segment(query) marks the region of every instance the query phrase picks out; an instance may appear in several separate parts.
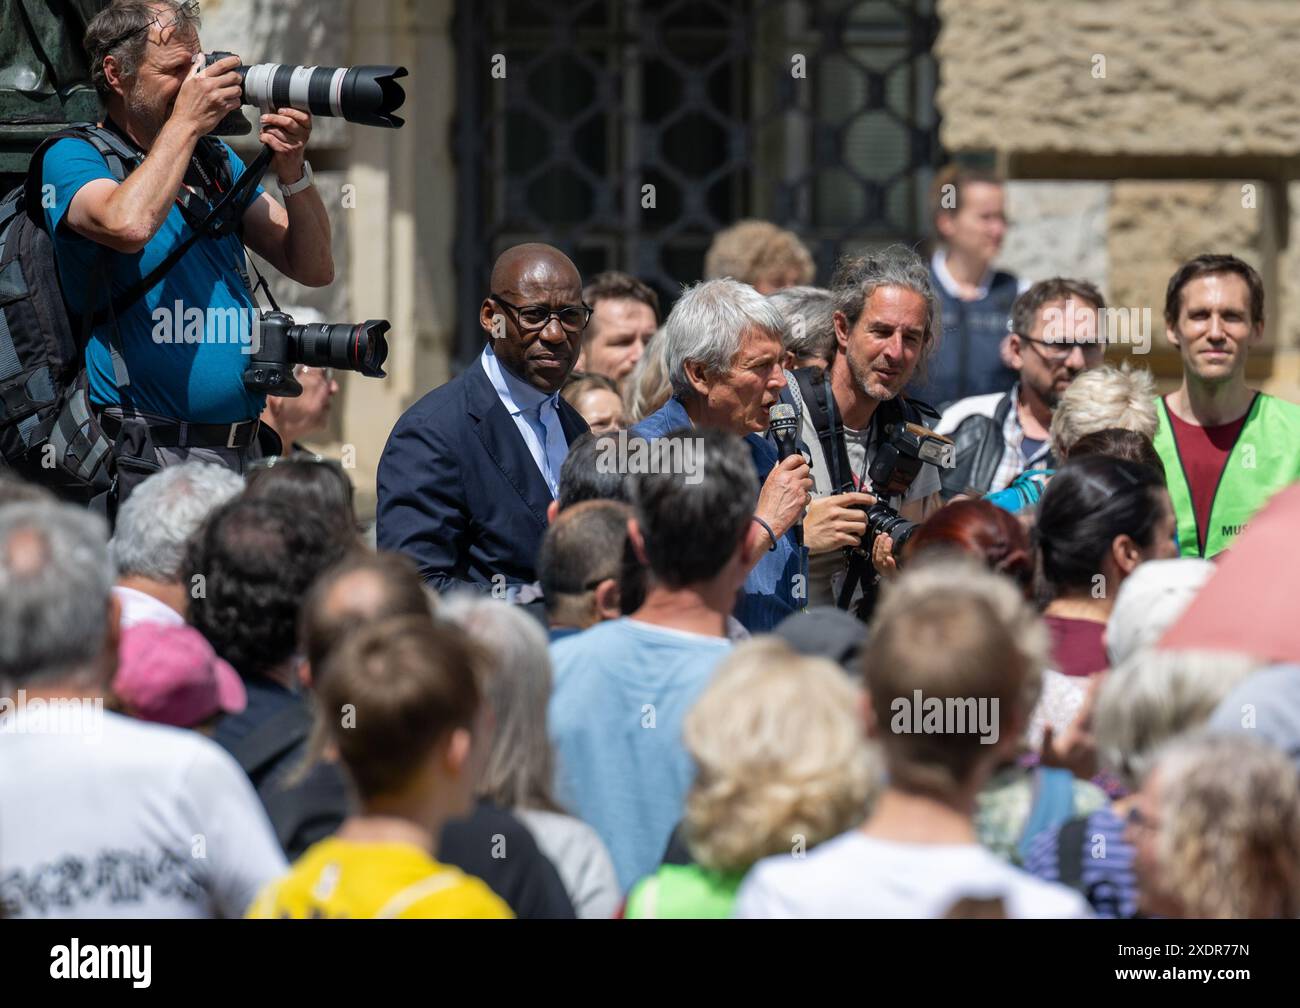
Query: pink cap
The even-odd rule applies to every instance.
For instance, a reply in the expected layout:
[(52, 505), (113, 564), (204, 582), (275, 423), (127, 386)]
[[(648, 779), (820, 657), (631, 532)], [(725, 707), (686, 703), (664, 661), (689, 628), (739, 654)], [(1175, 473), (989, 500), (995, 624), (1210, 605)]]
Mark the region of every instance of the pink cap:
[(205, 638), (191, 626), (140, 623), (123, 630), (119, 648), (119, 665), (113, 689), (131, 714), (141, 719), (186, 728), (195, 727), (221, 712), (234, 713), (242, 711), (246, 704), (246, 691), (237, 671), (217, 655)]

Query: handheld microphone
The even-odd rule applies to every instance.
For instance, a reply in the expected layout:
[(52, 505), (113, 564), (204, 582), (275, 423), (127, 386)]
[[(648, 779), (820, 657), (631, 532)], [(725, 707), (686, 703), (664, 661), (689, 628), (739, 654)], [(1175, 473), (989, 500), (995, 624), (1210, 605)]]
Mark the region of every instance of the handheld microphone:
[[(792, 455), (800, 455), (797, 439), (799, 423), (794, 407), (786, 403), (777, 403), (769, 409), (769, 433), (775, 443), (778, 453), (778, 462)], [(801, 547), (803, 543), (802, 520), (795, 525), (796, 541)]]
[(777, 447), (779, 460), (783, 460), (790, 455), (799, 454), (797, 442), (798, 421), (793, 405), (778, 402), (769, 409), (769, 431)]

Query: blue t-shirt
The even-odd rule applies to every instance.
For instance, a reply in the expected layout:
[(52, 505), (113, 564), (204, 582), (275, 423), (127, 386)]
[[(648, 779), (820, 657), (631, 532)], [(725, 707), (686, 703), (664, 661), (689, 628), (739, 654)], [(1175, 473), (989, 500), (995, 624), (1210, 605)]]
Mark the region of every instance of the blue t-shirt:
[[(109, 340), (111, 321), (96, 327), (87, 346), (86, 361), (91, 402), (97, 405), (127, 405), (149, 413), (197, 423), (231, 423), (252, 419), (261, 412), (266, 397), (249, 393), (241, 380), (250, 355), (254, 304), (235, 267), (245, 268), (244, 250), (237, 234), (218, 239), (202, 238), (195, 243), (165, 277), (117, 318), (130, 384), (119, 391), (115, 383)], [(159, 230), (140, 253), (117, 254), (75, 232), (63, 223), (71, 200), (87, 181), (113, 178), (104, 160), (89, 142), (67, 137), (51, 146), (44, 159), (42, 183), (52, 187), (53, 206), (44, 208), (62, 286), (71, 308), (79, 312), (104, 306), (109, 298), (101, 291), (92, 306), (86, 303), (93, 293), (96, 256), (102, 252), (113, 296), (118, 296), (163, 260), (191, 231), (174, 203)], [(241, 159), (224, 143), (234, 181), (244, 169)], [(258, 186), (248, 205), (265, 191)]]
[(624, 893), (639, 879), (656, 871), (675, 824), (683, 817), (686, 797), (694, 776), (694, 765), (681, 739), (683, 719), (709, 681), (719, 660), (731, 649), (730, 641), (661, 627), (626, 618), (601, 623), (550, 645), (555, 680), (548, 710), (548, 726), (556, 757), (556, 792), (560, 803), (595, 829), (608, 848)]
[[(773, 630), (786, 616), (807, 606), (808, 550), (799, 544), (793, 527), (777, 540), (776, 549), (765, 553), (747, 576), (733, 614), (746, 629), (755, 634)], [(691, 427), (692, 423), (682, 403), (671, 397), (665, 405), (632, 428), (631, 434), (650, 440), (665, 436), (677, 429)], [(744, 438), (750, 450), (760, 488), (778, 461), (778, 453), (774, 445), (764, 436), (751, 433)]]

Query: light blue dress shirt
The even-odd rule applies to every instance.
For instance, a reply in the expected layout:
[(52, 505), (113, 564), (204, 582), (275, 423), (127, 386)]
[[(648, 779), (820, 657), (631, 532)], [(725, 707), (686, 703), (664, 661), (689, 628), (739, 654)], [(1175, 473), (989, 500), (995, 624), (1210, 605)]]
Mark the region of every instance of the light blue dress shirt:
[(550, 490), (552, 497), (557, 496), (559, 474), (569, 449), (558, 414), (558, 392), (548, 395), (516, 377), (498, 360), (490, 345), (485, 347), (480, 359), (484, 370), (499, 398), (513, 419), (531, 455)]

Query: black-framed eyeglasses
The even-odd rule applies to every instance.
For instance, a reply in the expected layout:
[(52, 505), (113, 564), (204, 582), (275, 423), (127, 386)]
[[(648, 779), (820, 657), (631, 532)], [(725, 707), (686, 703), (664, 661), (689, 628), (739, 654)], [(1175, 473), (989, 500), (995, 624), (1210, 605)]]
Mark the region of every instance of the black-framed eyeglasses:
[(1051, 341), (1038, 339), (1017, 333), (1018, 338), (1043, 348), (1039, 351), (1041, 355), (1050, 360), (1061, 362), (1066, 361), (1077, 347), (1086, 359), (1097, 359), (1104, 355), (1105, 347), (1105, 342), (1092, 342), (1086, 343)]
[(570, 306), (557, 310), (539, 305), (516, 306), (493, 293), (488, 297), (503, 307), (510, 309), (515, 315), (517, 324), (521, 330), (532, 332), (544, 329), (552, 318), (556, 318), (564, 330), (572, 333), (584, 331), (594, 310), (584, 303), (579, 306)]
[(160, 36), (169, 29), (173, 29), (186, 22), (196, 19), (200, 14), (199, 0), (185, 0), (174, 13), (170, 20), (165, 20), (168, 16), (166, 12), (157, 13), (145, 24), (121, 34), (108, 42), (104, 47), (104, 53), (108, 53), (127, 40), (142, 32), (146, 32), (156, 25), (160, 31)]

